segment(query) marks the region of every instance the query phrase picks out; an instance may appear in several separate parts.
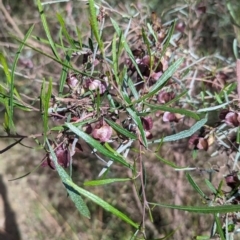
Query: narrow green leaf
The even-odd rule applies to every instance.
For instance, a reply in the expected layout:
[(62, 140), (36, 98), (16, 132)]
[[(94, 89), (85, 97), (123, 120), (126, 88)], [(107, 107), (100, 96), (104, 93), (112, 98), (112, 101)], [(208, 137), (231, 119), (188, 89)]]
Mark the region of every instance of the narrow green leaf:
[(174, 205), (155, 203), (148, 203), (151, 205), (157, 206), (165, 208), (176, 209), (178, 210), (190, 212), (202, 214), (209, 214), (220, 213), (224, 213), (235, 212), (240, 211), (240, 206), (238, 205), (230, 205), (212, 206), (190, 206)]
[(205, 182), (208, 187), (212, 192), (212, 193), (217, 194), (217, 190), (216, 189), (208, 179), (205, 179)]
[(121, 40), (123, 41), (123, 45), (125, 50), (128, 54), (128, 55), (131, 60), (131, 61), (136, 69), (138, 73), (142, 80), (143, 79), (144, 79), (138, 65), (134, 56), (126, 40), (126, 39)]
[(70, 58), (72, 51), (68, 51), (68, 54), (67, 52), (66, 57), (64, 61), (64, 66), (63, 64), (60, 78), (59, 83), (60, 81), (59, 86), (59, 96), (62, 96), (63, 91), (66, 81), (68, 72), (70, 65)]
[(139, 228), (139, 225), (131, 220), (130, 218), (108, 203), (104, 201), (104, 200), (93, 194), (87, 191), (73, 183), (70, 179), (66, 179), (65, 183), (67, 188), (70, 187), (76, 191), (80, 194), (88, 198), (95, 203), (100, 206), (107, 211), (111, 212), (113, 214), (121, 219), (131, 225), (135, 228)]
[[(11, 105), (13, 106), (12, 101), (13, 101), (13, 96), (10, 102), (10, 99), (9, 101), (10, 95), (8, 99), (7, 98), (2, 101), (4, 101), (5, 109), (6, 107), (5, 121), (4, 126), (6, 131), (7, 129), (8, 133), (11, 129), (14, 133), (15, 129), (13, 119), (13, 107), (12, 108), (10, 107)], [(5, 59), (4, 55), (0, 52), (0, 61), (2, 64), (4, 72), (6, 77), (7, 83), (8, 88), (11, 88), (11, 78), (9, 70), (6, 59)]]
[(176, 165), (172, 162), (163, 158), (157, 154), (154, 155), (160, 160), (160, 161), (169, 166), (175, 169), (182, 169), (187, 167), (180, 167)]
[(47, 138), (46, 140), (47, 144), (49, 148), (52, 159), (59, 175), (63, 183), (64, 184), (71, 199), (74, 203), (77, 208), (82, 215), (88, 218), (90, 218), (90, 213), (88, 208), (83, 200), (79, 194), (70, 187), (65, 185), (67, 181), (70, 184), (68, 185), (73, 184), (71, 179), (70, 177), (62, 167), (58, 164), (58, 160), (54, 152), (54, 151), (49, 142)]
[(97, 91), (97, 96), (95, 101), (97, 113), (97, 117), (101, 116), (100, 115), (100, 108), (101, 103), (100, 99), (101, 101), (100, 97), (100, 93), (98, 89)]
[(127, 130), (123, 128), (119, 125), (112, 121), (108, 119), (104, 118), (105, 121), (117, 132), (128, 138), (135, 139), (137, 138), (136, 135), (135, 135)]
[[(27, 32), (23, 40), (23, 42), (19, 47), (16, 55), (15, 56), (13, 64), (11, 71), (11, 77), (10, 88), (9, 105), (9, 111), (10, 115), (9, 118), (12, 119), (13, 119), (13, 115), (14, 101), (14, 94), (18, 99), (22, 99), (21, 98), (14, 86), (14, 79), (17, 63), (21, 53), (24, 47), (24, 45), (27, 40), (31, 34), (32, 31), (34, 27), (34, 25), (30, 27), (30, 28)], [(14, 127), (14, 126), (15, 125), (11, 126)], [(12, 123), (13, 125), (13, 122)]]
[(157, 93), (162, 87), (170, 78), (172, 76), (182, 63), (183, 62), (183, 58), (180, 58), (167, 69), (156, 83), (153, 85), (148, 94), (146, 94), (137, 100), (132, 103), (134, 106), (134, 104), (142, 101), (151, 97)]
[(130, 100), (129, 95), (126, 89), (124, 88), (122, 92), (121, 91), (122, 96), (126, 103), (126, 104), (130, 105), (131, 103), (131, 98)]
[(84, 182), (84, 185), (87, 186), (95, 186), (104, 185), (117, 182), (123, 182), (133, 180), (130, 178), (116, 178), (114, 179), (108, 179), (98, 180), (88, 181)]
[(220, 105), (210, 107), (206, 108), (200, 109), (196, 112), (200, 112), (198, 113), (203, 112), (215, 111), (215, 110), (223, 108), (231, 103), (231, 102), (227, 103), (224, 103)]
[(131, 116), (133, 120), (137, 126), (140, 132), (143, 142), (145, 147), (147, 148), (148, 145), (145, 132), (143, 127), (142, 122), (140, 118), (131, 108), (128, 108), (126, 109), (127, 111)]
[(136, 100), (139, 99), (139, 94), (134, 85), (133, 80), (132, 82), (131, 78), (128, 77), (128, 86), (130, 89), (133, 95)]
[[(164, 56), (169, 46), (171, 40), (174, 33), (176, 24), (176, 20), (174, 20), (174, 21), (171, 25), (171, 26), (168, 30), (167, 35), (165, 39), (166, 39), (164, 43), (163, 50), (161, 51), (160, 62), (163, 55)], [(158, 66), (158, 65), (159, 64), (155, 65)]]
[(63, 33), (69, 43), (72, 48), (73, 49), (77, 48), (76, 47), (74, 43), (74, 41), (69, 34), (66, 28), (65, 22), (61, 15), (62, 14), (57, 13), (57, 18), (62, 28)]
[(2, 65), (6, 78), (7, 82), (8, 85), (6, 86), (10, 87), (11, 81), (11, 77), (8, 66), (6, 59), (3, 53), (1, 51), (0, 53), (0, 61)]
[(38, 9), (40, 14), (43, 26), (47, 37), (51, 46), (51, 48), (55, 56), (59, 61), (60, 59), (59, 55), (55, 47), (55, 44), (52, 38), (47, 22), (46, 18), (41, 2), (41, 0), (37, 0)]
[(220, 236), (221, 240), (225, 240), (226, 239), (224, 235), (223, 228), (222, 230), (222, 225), (218, 216), (216, 215), (218, 214), (214, 214), (214, 216), (217, 228), (217, 231)]
[[(78, 73), (84, 76), (91, 77), (91, 75), (85, 72), (79, 71), (79, 69), (75, 68), (73, 68), (73, 67), (69, 65), (69, 66), (64, 63), (64, 62), (60, 60), (62, 59), (57, 59), (51, 55), (48, 54), (37, 48), (36, 48), (33, 46), (27, 43), (25, 43), (25, 46), (27, 46), (37, 52), (58, 63), (62, 65), (60, 66), (64, 66), (72, 70), (76, 73)], [(13, 37), (14, 39), (21, 43), (23, 42), (22, 40), (14, 36)]]
[(197, 192), (201, 195), (200, 196), (206, 199), (208, 198), (202, 191), (195, 181), (193, 179), (190, 174), (187, 173), (186, 175), (187, 179), (191, 185), (196, 191)]
[(197, 114), (191, 111), (185, 109), (179, 108), (175, 108), (169, 107), (162, 105), (150, 104), (146, 102), (143, 103), (145, 104), (151, 108), (152, 109), (158, 110), (165, 111), (173, 113), (177, 113), (185, 116), (190, 117), (196, 120), (200, 120), (200, 116)]
[(205, 125), (208, 120), (207, 118), (204, 118), (194, 124), (189, 130), (185, 130), (180, 132), (176, 134), (171, 135), (157, 140), (151, 141), (153, 142), (148, 142), (148, 144), (164, 142), (175, 141), (186, 138), (191, 136), (196, 132), (202, 127)]
[(82, 37), (80, 29), (76, 26), (76, 31), (78, 38), (78, 40), (79, 44), (81, 50), (83, 46), (82, 41)]
[(161, 87), (176, 71), (180, 66), (182, 63), (184, 59), (185, 58), (181, 58), (179, 59), (170, 66), (163, 74), (160, 78), (152, 87), (150, 91), (151, 94), (152, 91), (156, 91), (157, 88), (158, 90), (160, 86)]
[(118, 60), (117, 56), (116, 41), (116, 34), (115, 32), (113, 37), (112, 44), (112, 56), (113, 70), (115, 78), (117, 83), (119, 84), (118, 69)]
[(153, 29), (151, 24), (149, 23), (147, 23), (147, 25), (149, 32), (154, 38), (155, 42), (159, 42), (158, 41), (157, 37)]
[(233, 42), (233, 52), (236, 59), (239, 59), (238, 47), (238, 43), (237, 39), (234, 39)]
[(4, 121), (3, 125), (5, 132), (9, 133), (10, 132), (10, 128), (9, 117), (8, 118), (9, 114), (9, 109), (8, 104), (5, 104), (6, 108), (6, 112), (4, 114)]
[[(25, 106), (17, 101), (17, 100), (14, 99), (13, 102), (13, 106), (16, 108), (18, 108), (24, 111), (32, 111), (32, 110), (31, 106)], [(9, 101), (9, 96), (8, 96), (4, 94), (0, 93), (0, 103), (4, 104), (5, 106), (8, 105)]]
[(83, 140), (89, 144), (94, 148), (105, 156), (131, 169), (132, 169), (132, 166), (128, 163), (127, 163), (125, 159), (116, 152), (116, 154), (113, 153), (108, 150), (97, 141), (87, 134), (70, 123), (65, 123), (66, 128), (67, 127), (78, 136), (82, 138)]
[(128, 54), (128, 55), (131, 60), (131, 61), (136, 69), (140, 77), (143, 79), (143, 77), (140, 70), (139, 69), (138, 64), (137, 64), (135, 59), (129, 46), (127, 43), (127, 41), (124, 37), (123, 35), (122, 37), (122, 32), (118, 25), (116, 21), (111, 18), (111, 21), (113, 26), (119, 37), (121, 36), (121, 45), (122, 43), (125, 50)]
[(93, 31), (93, 33), (98, 44), (101, 52), (104, 57), (104, 50), (103, 43), (100, 37), (98, 24), (97, 19), (96, 11), (95, 6), (94, 0), (88, 0), (89, 4), (90, 24)]
[(121, 30), (118, 24), (114, 19), (110, 18), (112, 25), (114, 28), (118, 36), (120, 36), (122, 31)]
[[(144, 42), (147, 47), (147, 51), (150, 58), (150, 69), (152, 69), (152, 62), (151, 55), (150, 44), (144, 29), (142, 26), (142, 35)], [(158, 67), (158, 64), (157, 65)]]
[(45, 79), (42, 84), (41, 92), (40, 97), (41, 105), (41, 109), (43, 121), (43, 131), (44, 141), (46, 140), (48, 128), (48, 112), (49, 104), (52, 92), (52, 81), (50, 80), (48, 85), (48, 89), (46, 93), (46, 86)]
[[(51, 46), (48, 39), (42, 38), (38, 36), (32, 35), (31, 38), (36, 40), (37, 41), (41, 42), (39, 43), (44, 43), (46, 45), (51, 47)], [(70, 48), (64, 47), (64, 46), (57, 43), (54, 43), (57, 48), (65, 51), (69, 49)], [(15, 37), (16, 39), (16, 36), (12, 36)], [(74, 49), (75, 51), (75, 48)]]
[(210, 240), (210, 237), (208, 236), (196, 236), (195, 239), (198, 240)]

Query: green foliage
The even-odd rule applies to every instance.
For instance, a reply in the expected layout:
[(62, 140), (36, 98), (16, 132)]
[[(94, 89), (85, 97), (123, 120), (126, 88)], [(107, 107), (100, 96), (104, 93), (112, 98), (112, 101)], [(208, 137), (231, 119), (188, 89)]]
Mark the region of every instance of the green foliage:
[[(157, 207), (213, 216), (216, 229), (211, 237), (220, 236), (221, 239), (228, 239), (228, 229), (233, 231), (235, 225), (227, 224), (228, 213), (236, 214), (239, 210), (237, 191), (240, 186), (236, 168), (239, 155), (238, 148), (233, 139), (239, 132), (240, 119), (235, 97), (236, 84), (224, 82), (225, 75), (217, 77), (222, 81), (215, 83), (216, 74), (213, 69), (210, 77), (202, 73), (197, 76), (198, 70), (195, 66), (200, 61), (200, 70), (204, 73), (208, 67), (201, 68), (201, 61), (208, 60), (190, 58), (183, 49), (176, 29), (180, 28), (176, 19), (164, 24), (152, 14), (152, 19), (144, 21), (138, 26), (140, 12), (133, 14), (115, 11), (107, 4), (99, 5), (93, 0), (89, 0), (87, 5), (88, 9), (89, 28), (87, 34), (83, 32), (80, 26), (69, 26), (68, 21), (62, 13), (57, 13), (56, 17), (59, 31), (55, 34), (52, 29), (48, 14), (40, 0), (36, 1), (45, 37), (37, 37), (33, 34), (34, 26), (30, 27), (24, 38), (13, 36), (20, 44), (11, 67), (4, 54), (0, 52), (0, 60), (6, 79), (6, 83), (0, 83), (0, 103), (4, 105), (4, 122), (5, 138), (20, 138), (15, 130), (14, 112), (17, 108), (23, 111), (37, 111), (41, 113), (41, 133), (24, 136), (6, 149), (6, 151), (26, 137), (38, 144), (37, 148), (45, 151), (46, 156), (36, 169), (42, 164), (56, 170), (71, 200), (82, 215), (90, 219), (92, 202), (130, 226), (131, 239), (148, 239), (146, 232), (148, 217), (151, 223), (155, 221), (153, 212)], [(163, 156), (162, 151), (168, 142), (179, 143), (180, 139), (186, 143), (185, 148), (191, 147), (196, 157), (216, 141), (220, 146), (215, 146), (216, 151), (221, 147), (237, 152), (230, 174), (221, 179), (216, 186), (211, 180), (212, 174), (218, 170), (199, 167), (195, 161), (195, 167), (185, 166), (180, 162), (176, 163)], [(187, 171), (186, 178), (189, 185), (202, 201), (201, 205), (192, 205), (186, 204), (178, 205), (168, 203), (163, 204), (161, 199), (153, 199), (148, 194), (149, 188), (157, 193), (155, 186), (149, 187), (148, 182), (154, 171), (146, 167), (151, 153), (155, 159), (170, 171)], [(25, 46), (52, 61), (52, 72), (57, 66), (57, 73), (47, 79), (43, 77), (41, 87), (34, 100), (38, 99), (40, 104), (36, 107), (34, 103), (23, 100), (21, 93), (16, 87), (15, 80), (19, 60)], [(112, 186), (131, 186), (133, 190), (130, 198), (137, 202), (139, 215), (132, 217), (126, 208), (118, 208), (117, 204), (95, 194), (93, 188), (85, 189), (91, 186), (102, 187)], [(101, 161), (102, 165), (98, 176), (99, 166), (92, 164), (92, 180), (84, 179), (83, 187), (76, 183), (73, 168), (76, 152), (84, 152), (90, 150), (89, 156)], [(199, 171), (209, 174), (209, 179), (205, 178), (199, 184), (188, 171)], [(161, 239), (170, 239), (182, 227), (176, 226)], [(237, 19), (232, 3), (228, 2), (227, 6), (233, 18)], [(229, 193), (223, 190), (223, 181), (233, 190)], [(52, 53), (43, 51), (36, 43), (46, 46)], [(161, 134), (156, 134), (158, 129), (157, 122), (161, 122)], [(172, 190), (166, 183), (162, 192)], [(209, 124), (211, 115), (216, 115), (213, 124)], [(194, 239), (211, 239), (203, 235)], [(119, 20), (113, 13), (125, 18)], [(13, 180), (28, 176), (31, 172)], [(121, 178), (116, 174), (120, 168)], [(178, 11), (182, 14), (186, 6)], [(161, 172), (164, 177), (169, 173)], [(159, 145), (156, 151), (154, 143)], [(69, 173), (63, 169), (69, 167)], [(220, 221), (225, 218), (225, 225)], [(138, 7), (131, 5), (136, 11)], [(238, 135), (236, 142), (240, 143)], [(186, 123), (185, 129), (181, 127)], [(200, 78), (200, 83), (195, 82)], [(226, 177), (230, 177), (229, 183)]]

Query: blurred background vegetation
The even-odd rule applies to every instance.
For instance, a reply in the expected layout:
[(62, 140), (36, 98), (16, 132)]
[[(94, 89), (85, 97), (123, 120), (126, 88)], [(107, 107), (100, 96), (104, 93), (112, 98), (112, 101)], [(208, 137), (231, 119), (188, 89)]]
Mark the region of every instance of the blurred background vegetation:
[[(86, 240), (105, 239), (130, 239), (133, 233), (131, 227), (106, 212), (91, 202), (87, 202), (92, 215), (90, 220), (81, 217), (68, 197), (56, 173), (50, 169), (41, 167), (26, 177), (9, 183), (7, 180), (21, 176), (33, 170), (41, 161), (45, 153), (37, 149), (31, 141), (25, 140), (23, 144), (28, 148), (18, 145), (1, 155), (1, 168), (2, 182), (6, 189), (2, 194), (2, 204), (1, 211), (5, 219), (0, 223), (2, 239), (81, 239)], [(211, 0), (200, 1), (190, 0), (150, 0), (126, 1), (103, 1), (98, 3), (108, 7), (107, 12), (125, 26), (124, 14), (134, 15), (139, 11), (140, 15), (133, 20), (132, 29), (132, 38), (139, 33), (141, 25), (151, 21), (151, 12), (155, 11), (162, 23), (175, 19), (184, 24), (180, 48), (192, 55), (200, 57), (218, 54), (224, 61), (213, 59), (211, 69), (225, 66), (231, 71), (234, 66), (234, 59), (232, 44), (235, 37), (232, 21), (224, 0), (215, 1)], [(45, 52), (51, 54), (49, 47), (37, 39), (45, 36), (36, 5), (36, 1), (30, 0), (15, 1), (7, 0), (0, 0), (0, 49), (7, 57), (10, 67), (19, 45), (13, 36), (23, 39), (24, 35), (33, 23), (35, 38), (31, 38), (30, 43)], [(201, 200), (189, 186), (183, 185), (184, 172), (174, 172), (150, 155), (146, 161), (146, 169), (150, 174), (146, 190), (149, 197), (155, 201), (176, 204), (196, 205), (201, 204)], [(21, 55), (16, 74), (16, 86), (24, 99), (34, 106), (38, 107), (39, 103), (38, 99), (43, 78), (52, 78), (57, 87), (61, 66), (44, 56), (26, 47)], [(171, 210), (156, 208), (153, 212), (154, 223), (148, 220), (146, 224), (146, 232), (149, 239), (164, 237), (169, 232), (177, 228), (177, 232), (171, 239), (190, 239), (194, 236), (202, 234), (208, 234), (211, 227), (211, 218), (207, 216), (202, 216)], [(75, 36), (75, 25), (80, 29), (87, 42), (90, 35), (86, 1), (73, 1), (45, 4), (45, 11), (52, 35), (58, 42), (60, 27), (55, 14), (60, 12), (65, 18), (69, 31)], [(123, 211), (137, 222), (141, 222), (141, 210), (132, 194), (133, 190), (130, 184), (114, 184), (96, 188), (90, 187), (88, 189)], [(221, 165), (222, 158), (209, 158), (209, 153), (201, 154), (194, 160), (186, 144), (181, 145), (167, 144), (162, 148), (162, 156), (184, 166), (195, 166), (197, 161), (197, 166)], [(73, 179), (76, 184), (82, 185), (84, 181), (96, 178), (102, 167), (101, 163), (89, 155), (89, 151), (74, 157), (73, 168)], [(15, 116), (15, 123), (18, 133), (26, 135), (41, 133), (40, 112), (26, 112), (16, 111)], [(172, 129), (166, 124), (159, 122), (155, 131), (156, 135), (166, 131), (169, 135)], [(113, 166), (110, 177), (126, 177), (118, 166)], [(1, 150), (13, 141), (0, 138)], [(112, 29), (110, 25), (103, 30), (107, 38)], [(3, 70), (0, 68), (0, 81), (5, 81)], [(3, 123), (3, 108), (0, 104), (0, 116)], [(201, 182), (202, 175), (196, 173), (196, 177)], [(0, 132), (3, 136), (3, 129), (1, 125)]]

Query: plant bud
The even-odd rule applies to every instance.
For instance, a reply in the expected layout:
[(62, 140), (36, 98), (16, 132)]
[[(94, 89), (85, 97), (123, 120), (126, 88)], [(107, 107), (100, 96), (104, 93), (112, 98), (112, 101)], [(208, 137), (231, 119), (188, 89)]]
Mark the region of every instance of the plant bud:
[(164, 112), (163, 117), (162, 118), (163, 122), (178, 122), (179, 121), (175, 114), (173, 113), (168, 112)]
[(199, 140), (197, 146), (196, 145), (197, 149), (198, 149), (207, 151), (208, 149), (208, 143), (207, 139), (203, 138), (199, 138)]
[(101, 125), (103, 126), (95, 126), (95, 127), (92, 133), (93, 138), (94, 138), (102, 142), (106, 142), (109, 141), (112, 135), (112, 129), (109, 125), (105, 124)]
[(73, 89), (77, 87), (79, 82), (75, 74), (71, 74), (73, 75), (68, 76), (66, 80), (67, 85), (72, 89)]
[(227, 113), (231, 112), (227, 109), (222, 109), (219, 114), (219, 118), (220, 120), (224, 120), (227, 114)]
[(167, 92), (163, 90), (164, 91), (160, 91), (158, 94), (157, 99), (159, 103), (166, 103), (170, 101), (175, 98), (175, 93), (173, 92)]
[(235, 127), (239, 126), (238, 115), (238, 114), (234, 112), (231, 112), (227, 113), (224, 120), (227, 125), (231, 127)]
[(208, 149), (209, 143), (208, 145), (208, 140), (202, 137), (200, 137), (196, 135), (192, 135), (190, 139), (189, 140), (189, 147), (192, 149), (196, 149), (203, 150), (207, 151)]
[(153, 125), (153, 121), (151, 117), (145, 117), (141, 118), (142, 123), (145, 130), (149, 130), (148, 131), (152, 129)]
[(162, 76), (163, 72), (159, 71), (161, 72), (153, 72), (151, 76), (151, 78), (153, 81), (152, 80), (152, 85), (158, 81), (161, 76)]
[(238, 186), (239, 188), (240, 182), (240, 181), (236, 172), (231, 174), (230, 174), (225, 177), (225, 181), (227, 185), (228, 186), (232, 188), (233, 189), (237, 188)]
[(185, 23), (181, 21), (182, 22), (178, 22), (176, 25), (175, 29), (180, 32), (183, 33), (185, 29)]
[(106, 91), (106, 87), (104, 83), (103, 83), (99, 80), (95, 79), (95, 80), (88, 79), (86, 83), (87, 88), (92, 91), (99, 90), (99, 93), (102, 94)]
[[(66, 147), (62, 145), (55, 150), (55, 154), (58, 160), (59, 165), (65, 168), (67, 168), (69, 166), (70, 160), (70, 153), (67, 147)], [(46, 160), (42, 163), (42, 166), (48, 166), (53, 169), (55, 169), (55, 165), (53, 161), (52, 162), (52, 157), (49, 153), (48, 156)]]

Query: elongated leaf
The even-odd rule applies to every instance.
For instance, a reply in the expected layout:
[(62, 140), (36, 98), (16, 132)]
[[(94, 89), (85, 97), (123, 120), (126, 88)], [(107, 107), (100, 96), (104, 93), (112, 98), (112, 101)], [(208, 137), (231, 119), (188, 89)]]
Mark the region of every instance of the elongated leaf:
[(150, 93), (153, 91), (157, 91), (155, 90), (160, 88), (158, 87), (160, 87), (173, 75), (180, 66), (182, 63), (184, 59), (182, 58), (180, 58), (167, 69), (160, 78), (153, 86), (150, 91)]
[(225, 238), (221, 223), (219, 218), (216, 213), (215, 215), (214, 213), (214, 216), (217, 228), (217, 232), (218, 232), (221, 238), (221, 240), (225, 240), (227, 238)]
[(205, 179), (205, 182), (206, 184), (209, 188), (214, 194), (217, 194), (217, 190), (216, 189), (208, 179)]
[(11, 77), (7, 62), (5, 57), (3, 53), (1, 51), (0, 54), (0, 61), (2, 65), (6, 78), (7, 82), (7, 86), (10, 88), (11, 81)]
[(206, 108), (200, 109), (196, 112), (200, 112), (198, 113), (202, 112), (207, 112), (212, 111), (223, 108), (231, 103), (222, 103), (224, 104), (219, 105)]
[[(85, 203), (81, 197), (77, 192), (72, 189), (68, 187), (64, 184), (71, 199), (74, 203), (77, 208), (82, 215), (88, 218), (90, 218), (90, 213), (88, 208)], [(54, 151), (49, 142), (47, 138), (46, 141), (49, 148), (52, 159), (60, 177), (63, 183), (66, 183), (68, 180), (71, 184), (72, 182), (70, 177), (62, 167), (58, 164), (58, 160), (54, 152)]]
[(112, 54), (113, 66), (113, 70), (115, 78), (117, 83), (119, 84), (118, 69), (118, 60), (117, 56), (116, 41), (116, 32), (113, 37), (112, 44)]
[(101, 52), (104, 57), (104, 50), (103, 43), (100, 37), (98, 24), (97, 19), (96, 11), (95, 6), (94, 0), (88, 0), (89, 4), (90, 23), (93, 33), (98, 44)]
[[(10, 130), (14, 131), (15, 127), (14, 128), (13, 115), (13, 109), (10, 108), (9, 99), (5, 99), (3, 100), (6, 110), (5, 121), (5, 130), (11, 131)], [(0, 52), (0, 61), (2, 64), (4, 72), (6, 77), (8, 88), (12, 87), (11, 86), (11, 78), (9, 70), (6, 59), (5, 59), (4, 55)], [(13, 97), (12, 100), (13, 102)]]
[[(174, 33), (176, 24), (176, 20), (174, 20), (174, 21), (171, 25), (171, 26), (168, 30), (166, 38), (164, 39), (167, 39), (163, 41), (165, 41), (164, 44), (163, 50), (161, 52), (160, 59), (161, 61), (162, 56), (164, 56), (168, 48), (172, 37)], [(158, 65), (159, 64), (155, 65), (158, 66)]]
[(196, 236), (195, 239), (198, 240), (210, 240), (210, 237), (208, 236)]
[(122, 43), (125, 50), (128, 54), (128, 55), (131, 60), (131, 61), (136, 69), (140, 77), (143, 79), (142, 73), (141, 72), (136, 61), (128, 44), (127, 41), (121, 33), (121, 30), (118, 25), (116, 21), (112, 19), (111, 20), (112, 24), (119, 37), (122, 36), (121, 39), (121, 45)]
[(160, 160), (160, 161), (169, 166), (175, 169), (183, 169), (187, 167), (180, 167), (176, 165), (172, 162), (163, 158), (157, 154), (154, 155)]
[(154, 143), (167, 142), (171, 141), (175, 141), (186, 138), (191, 136), (202, 127), (204, 126), (208, 119), (206, 118), (204, 118), (194, 124), (189, 130), (185, 130), (180, 132), (176, 134), (165, 137), (162, 139), (155, 140), (151, 142), (148, 142), (148, 144)]
[(41, 104), (41, 108), (43, 120), (43, 131), (44, 139), (45, 141), (48, 129), (48, 112), (49, 104), (52, 92), (52, 82), (50, 79), (47, 92), (46, 91), (46, 85), (45, 80), (44, 80), (42, 85), (40, 98)]
[(190, 117), (197, 120), (201, 120), (200, 119), (199, 115), (198, 115), (195, 113), (191, 111), (185, 109), (179, 108), (175, 108), (169, 107), (162, 105), (150, 104), (145, 102), (144, 104), (145, 104), (151, 108), (151, 109), (162, 110), (160, 111), (165, 111), (173, 113), (178, 113), (188, 117)]
[[(31, 106), (26, 106), (20, 103), (16, 100), (14, 98), (13, 102), (13, 106), (20, 109), (24, 111), (32, 111), (32, 110)], [(1, 93), (1, 89), (0, 91), (0, 103), (4, 104), (5, 106), (8, 105), (9, 101), (9, 96), (6, 95)]]
[(62, 96), (63, 91), (65, 83), (66, 83), (67, 75), (70, 65), (70, 58), (72, 51), (68, 51), (68, 52), (65, 59), (64, 64), (62, 68), (61, 76), (60, 77), (59, 92), (59, 96)]
[(65, 22), (61, 15), (62, 14), (57, 13), (57, 18), (62, 28), (63, 33), (69, 43), (72, 48), (73, 49), (77, 48), (76, 47), (74, 43), (74, 41), (69, 34), (66, 28)]
[(112, 25), (114, 28), (118, 36), (122, 35), (121, 34), (121, 30), (118, 24), (114, 19), (110, 18)]
[(27, 40), (31, 34), (32, 31), (34, 27), (33, 25), (28, 31), (23, 40), (23, 42), (19, 47), (16, 55), (15, 56), (13, 64), (11, 71), (10, 91), (9, 102), (9, 114), (10, 123), (12, 123), (11, 129), (14, 128), (13, 118), (14, 100), (14, 94), (18, 99), (22, 99), (21, 98), (14, 86), (14, 79), (17, 63), (21, 53), (24, 47), (24, 45)]
[(112, 121), (108, 119), (104, 118), (105, 121), (117, 132), (128, 138), (135, 139), (137, 138), (136, 135), (135, 135), (127, 130), (123, 128), (119, 125)]
[(131, 78), (128, 78), (128, 86), (130, 89), (133, 95), (136, 100), (139, 99), (139, 94), (134, 85), (133, 80), (132, 82)]
[(70, 187), (76, 191), (80, 194), (88, 198), (107, 211), (111, 212), (113, 214), (131, 225), (135, 228), (138, 228), (139, 226), (138, 224), (134, 222), (127, 216), (114, 207), (97, 196), (87, 191), (73, 183), (70, 179), (66, 179), (66, 181), (65, 183), (67, 188)]
[(66, 126), (73, 132), (82, 139), (89, 144), (94, 148), (105, 156), (131, 169), (132, 169), (132, 167), (128, 162), (127, 164), (126, 160), (122, 157), (116, 152), (115, 154), (106, 149), (105, 147), (101, 145), (98, 141), (94, 139), (90, 136), (70, 123), (65, 123)]
[(81, 50), (83, 45), (82, 42), (82, 35), (80, 29), (79, 30), (78, 26), (76, 26), (76, 33), (78, 37), (78, 41), (80, 48)]
[[(150, 58), (150, 69), (152, 69), (152, 62), (151, 53), (150, 44), (146, 34), (144, 28), (142, 28), (142, 35), (145, 45), (146, 43), (147, 48), (147, 52)], [(159, 64), (155, 65), (158, 66), (158, 65)]]
[(10, 107), (11, 105), (11, 99), (13, 99), (13, 94), (15, 94), (18, 99), (22, 99), (21, 98), (17, 91), (14, 87), (14, 79), (17, 63), (19, 59), (21, 53), (24, 47), (27, 40), (30, 36), (34, 27), (34, 25), (30, 27), (25, 36), (22, 43), (20, 45), (17, 51), (17, 55), (16, 53), (13, 64), (11, 71), (11, 86), (10, 90), (11, 88), (10, 95)]
[(187, 173), (186, 175), (187, 179), (192, 186), (200, 195), (202, 197), (206, 199), (208, 198), (202, 191), (195, 181), (193, 179), (190, 174)]
[(202, 214), (207, 214), (222, 213), (226, 213), (240, 211), (240, 206), (238, 205), (230, 205), (212, 206), (189, 206), (177, 205), (173, 205), (157, 203), (150, 203), (148, 204), (153, 205), (165, 208), (176, 209), (178, 210), (190, 212)]
[(47, 37), (51, 46), (51, 48), (55, 56), (59, 61), (60, 59), (59, 55), (55, 47), (55, 44), (52, 38), (47, 22), (46, 18), (41, 2), (41, 0), (37, 0), (38, 9), (40, 14), (43, 26)]
[(133, 120), (137, 126), (140, 132), (143, 142), (145, 147), (147, 148), (147, 144), (148, 146), (146, 136), (141, 120), (139, 116), (137, 116), (137, 114), (130, 108), (128, 108), (126, 109), (131, 116)]
[(150, 90), (150, 92), (132, 103), (133, 104), (140, 102), (151, 97), (157, 93), (162, 87), (170, 78), (172, 76), (182, 63), (183, 62), (183, 58), (180, 58), (167, 69), (160, 78), (152, 87)]
[(110, 179), (96, 180), (84, 182), (84, 185), (87, 186), (93, 186), (104, 185), (117, 182), (121, 182), (133, 180), (129, 178), (116, 178), (114, 179)]

